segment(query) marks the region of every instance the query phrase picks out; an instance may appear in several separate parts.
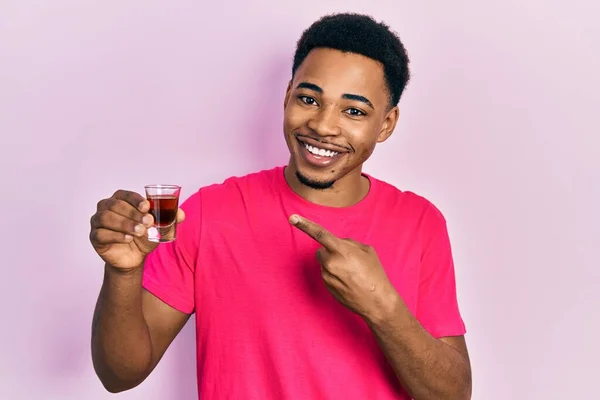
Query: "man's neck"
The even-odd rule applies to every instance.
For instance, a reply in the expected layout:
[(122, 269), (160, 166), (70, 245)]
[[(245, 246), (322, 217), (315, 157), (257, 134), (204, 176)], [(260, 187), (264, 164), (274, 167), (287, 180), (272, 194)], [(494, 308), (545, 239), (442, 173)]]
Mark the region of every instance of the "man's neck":
[(359, 202), (366, 196), (369, 191), (370, 185), (369, 179), (362, 175), (360, 167), (335, 182), (331, 188), (325, 189), (318, 189), (312, 188), (302, 183), (298, 178), (294, 167), (290, 164), (285, 169), (284, 173), (286, 182), (293, 191), (301, 197), (310, 202), (324, 206), (335, 207), (347, 207), (355, 204)]

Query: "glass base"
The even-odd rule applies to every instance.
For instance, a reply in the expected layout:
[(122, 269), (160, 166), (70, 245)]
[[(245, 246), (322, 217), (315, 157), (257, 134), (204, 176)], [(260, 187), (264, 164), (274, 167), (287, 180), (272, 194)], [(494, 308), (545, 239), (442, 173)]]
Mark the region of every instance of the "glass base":
[(147, 230), (148, 235), (147, 237), (148, 241), (156, 243), (167, 243), (176, 240), (176, 225), (174, 224), (167, 227), (152, 227)]

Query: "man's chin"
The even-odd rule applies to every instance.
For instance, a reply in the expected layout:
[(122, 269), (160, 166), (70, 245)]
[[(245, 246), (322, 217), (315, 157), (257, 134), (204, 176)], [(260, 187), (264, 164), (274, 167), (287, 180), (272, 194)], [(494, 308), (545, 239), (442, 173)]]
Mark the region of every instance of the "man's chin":
[(296, 176), (300, 183), (305, 186), (309, 187), (316, 190), (323, 190), (331, 188), (334, 184), (336, 180), (326, 180), (318, 179), (309, 176), (299, 171), (296, 171)]

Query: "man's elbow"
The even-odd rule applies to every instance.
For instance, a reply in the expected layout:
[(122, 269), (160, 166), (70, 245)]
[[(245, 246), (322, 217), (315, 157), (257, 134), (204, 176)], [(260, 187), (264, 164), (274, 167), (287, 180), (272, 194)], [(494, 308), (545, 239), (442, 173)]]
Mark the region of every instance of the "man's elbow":
[(455, 399), (460, 400), (471, 400), (471, 396), (472, 394), (470, 388), (469, 390), (463, 391), (463, 393)]
[(463, 378), (458, 378), (453, 385), (447, 387), (444, 393), (438, 393), (436, 398), (440, 398), (452, 400), (471, 400), (472, 394), (472, 383), (470, 374), (470, 370)]
[(115, 394), (123, 392), (129, 390), (129, 388), (123, 387), (118, 386), (108, 382), (100, 380), (104, 388), (109, 392), (113, 394)]
[(96, 374), (104, 388), (109, 392), (114, 394), (124, 392), (133, 389), (144, 381), (148, 374), (144, 373), (127, 374), (127, 377), (118, 375), (113, 371), (105, 366), (94, 365)]
[(460, 392), (458, 396), (456, 396), (456, 400), (471, 400), (472, 394), (472, 383), (470, 373), (469, 373), (467, 377), (463, 380), (463, 384), (461, 386)]
[(105, 389), (109, 392), (114, 394), (124, 392), (132, 389), (139, 385), (143, 380), (131, 381), (124, 381), (116, 379), (113, 377), (109, 378), (98, 375), (99, 380)]

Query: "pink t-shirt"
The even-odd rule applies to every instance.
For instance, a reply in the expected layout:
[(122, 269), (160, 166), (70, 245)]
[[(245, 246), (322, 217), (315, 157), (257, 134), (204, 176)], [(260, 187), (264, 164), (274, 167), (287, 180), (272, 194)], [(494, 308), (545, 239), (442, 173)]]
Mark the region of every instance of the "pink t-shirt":
[(323, 283), (315, 253), (320, 245), (288, 222), (289, 215), (297, 213), (320, 224), (339, 237), (351, 238), (374, 247), (389, 278), (411, 311), (429, 333), (436, 337), (462, 335), (466, 331), (457, 304), (454, 267), (444, 216), (429, 202), (412, 192), (404, 192), (370, 176), (371, 187), (367, 196), (356, 205), (345, 208), (333, 208), (310, 203), (293, 192), (286, 183), (282, 166), (202, 188), (182, 203), (188, 219), (178, 227), (178, 240), (160, 246), (146, 259), (143, 286), (171, 306), (185, 313), (196, 313), (198, 390), (201, 400), (234, 399), (344, 399), (409, 399), (393, 372), (365, 322), (334, 299)]

